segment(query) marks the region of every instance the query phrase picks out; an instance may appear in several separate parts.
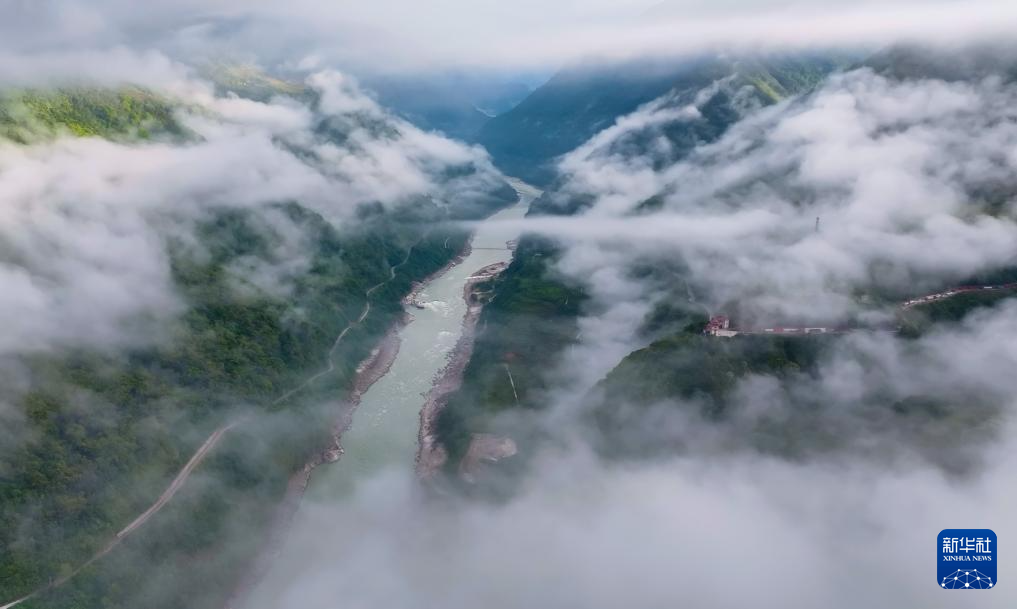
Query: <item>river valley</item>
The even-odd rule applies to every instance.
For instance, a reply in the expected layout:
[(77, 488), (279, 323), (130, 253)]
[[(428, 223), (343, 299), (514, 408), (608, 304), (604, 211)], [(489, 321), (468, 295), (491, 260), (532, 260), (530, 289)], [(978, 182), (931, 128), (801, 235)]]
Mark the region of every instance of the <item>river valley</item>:
[(322, 511), (350, 500), (355, 494), (368, 492), (377, 477), (412, 475), (418, 450), (422, 408), (433, 385), (452, 358), (462, 333), (467, 312), (464, 288), (480, 269), (511, 261), (512, 251), (506, 244), (518, 237), (518, 223), (505, 221), (522, 219), (539, 191), (519, 181), (512, 181), (521, 198), (516, 204), (497, 213), (477, 226), (470, 250), (463, 260), (419, 287), (406, 304), (410, 320), (399, 332), (399, 351), (385, 373), (364, 392), (351, 418), (351, 424), (341, 435), (342, 454), (337, 462), (316, 468), (284, 541), (274, 555), (265, 577), (246, 595), (245, 607), (256, 609), (278, 606), (286, 600), (279, 596), (309, 559), (306, 541), (322, 523), (319, 519)]

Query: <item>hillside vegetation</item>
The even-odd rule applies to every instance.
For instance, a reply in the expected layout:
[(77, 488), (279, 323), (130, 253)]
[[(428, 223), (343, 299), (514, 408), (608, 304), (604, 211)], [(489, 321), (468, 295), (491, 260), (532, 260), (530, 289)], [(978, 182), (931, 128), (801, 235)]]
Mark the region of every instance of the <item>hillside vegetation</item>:
[(37, 89), (3, 92), (0, 96), (0, 138), (23, 143), (65, 135), (84, 137), (91, 136), (115, 139), (148, 139), (155, 136), (182, 137), (184, 130), (174, 116), (174, 105), (166, 99), (140, 88), (125, 87), (120, 89), (74, 88), (53, 90)]
[[(735, 78), (736, 84), (717, 90), (702, 103), (700, 120), (673, 121), (662, 133), (673, 146), (674, 162), (700, 145), (717, 139), (742, 116), (727, 91), (750, 85), (761, 106), (812, 87), (837, 65), (833, 60), (806, 58), (770, 62), (699, 60), (676, 67), (628, 72), (618, 70), (563, 72), (512, 111), (491, 121), (486, 128), (492, 153), (503, 168), (543, 183), (551, 177), (533, 164), (516, 164), (513, 150), (529, 163), (571, 150), (622, 114), (672, 89), (673, 103), (692, 104), (698, 93), (720, 80)], [(522, 408), (545, 407), (545, 393), (564, 350), (577, 342), (578, 322), (584, 300), (582, 286), (566, 284), (552, 272), (561, 250), (553, 240), (530, 237), (522, 239), (511, 266), (493, 287), (494, 299), (483, 313), (475, 351), (460, 391), (452, 397), (440, 420), (439, 437), (449, 451), (452, 464), (464, 450), (471, 433), (487, 431), (495, 414), (517, 407), (505, 366), (511, 368)], [(581, 212), (590, 203), (582, 194), (564, 190), (565, 180), (559, 180), (531, 205), (530, 215), (571, 215)], [(656, 148), (654, 138), (638, 134), (619, 143), (625, 147), (611, 152), (636, 159)], [(669, 314), (679, 326), (690, 322), (685, 311)], [(666, 324), (664, 319), (647, 319), (647, 327)], [(639, 84), (632, 87), (619, 86), (630, 79)]]
[(683, 62), (638, 62), (630, 65), (588, 66), (563, 70), (511, 110), (490, 120), (480, 131), (477, 140), (489, 150), (497, 165), (506, 173), (540, 186), (550, 185), (556, 177), (554, 158), (571, 151), (600, 131), (611, 126), (616, 119), (663, 95), (671, 93), (680, 98), (692, 95), (722, 79), (733, 79), (731, 89), (750, 86), (761, 103), (772, 103), (810, 89), (840, 65), (840, 61), (823, 57), (789, 57), (766, 60), (717, 58), (712, 56)]
[[(705, 321), (685, 287), (684, 264), (680, 259), (645, 261), (634, 259), (626, 270), (653, 294), (668, 294), (643, 322), (638, 331), (648, 346), (629, 355), (585, 399), (590, 430), (603, 454), (615, 457), (642, 457), (700, 448), (714, 439), (730, 450), (753, 449), (795, 459), (863, 444), (868, 437), (891, 452), (894, 441), (952, 472), (973, 465), (962, 453), (964, 441), (977, 433), (993, 434), (999, 406), (990, 395), (968, 397), (964, 409), (957, 409), (958, 397), (914, 390), (901, 395), (873, 388), (841, 410), (810, 395), (818, 368), (839, 352), (842, 336), (776, 337), (746, 336), (725, 340), (700, 335)], [(566, 385), (553, 364), (581, 338), (568, 332), (544, 332), (539, 319), (516, 323), (505, 319), (504, 303), (542, 302), (541, 316), (574, 330), (583, 311), (582, 286), (567, 286), (555, 272), (554, 263), (564, 247), (548, 239), (537, 249), (520, 249), (504, 281), (494, 284), (494, 303), (503, 302), (503, 311), (484, 311), (491, 325), (499, 316), (511, 331), (486, 330), (463, 385), (442, 417), (442, 439), (455, 458), (471, 433), (492, 432), (497, 413), (549, 407), (549, 391)], [(803, 59), (795, 61), (698, 62), (683, 67), (684, 89), (676, 88), (641, 110), (632, 127), (615, 131), (572, 154), (593, 160), (582, 168), (595, 173), (600, 163), (665, 171), (722, 137), (745, 113), (746, 95), (760, 107), (812, 89), (839, 62)], [(582, 93), (584, 78), (561, 76), (520, 106), (487, 126), (494, 131), (500, 120), (505, 130), (489, 133), (495, 155), (509, 171), (539, 171), (532, 166), (513, 166), (514, 145), (520, 154), (532, 143), (538, 158), (548, 159), (586, 141), (581, 129), (602, 129), (611, 123), (567, 111), (566, 90), (587, 102), (584, 108), (599, 115), (613, 98), (621, 109), (623, 94), (611, 89), (587, 96)], [(913, 309), (900, 316), (896, 347), (907, 353), (923, 335), (968, 318), (973, 312), (993, 306), (1012, 292), (972, 292)], [(591, 172), (570, 183), (570, 175), (558, 175), (542, 197), (533, 202), (530, 215), (573, 215), (583, 213), (597, 201), (583, 190), (583, 178), (594, 180)], [(755, 379), (762, 379), (783, 396), (771, 411), (746, 424), (739, 406), (748, 402), (741, 390)], [(869, 307), (890, 310), (906, 296), (906, 283), (888, 291), (881, 285), (857, 286), (851, 296)], [(1010, 199), (1005, 182), (993, 193), (969, 192), (973, 210), (991, 215), (1001, 202)], [(672, 192), (660, 192), (629, 208), (629, 215), (651, 215), (660, 211)], [(1011, 268), (969, 281), (972, 286), (1014, 282)], [(560, 111), (583, 123), (562, 127), (563, 135), (543, 124)], [(910, 54), (900, 69), (909, 79), (924, 68)], [(669, 121), (667, 110), (695, 102), (697, 111)], [(517, 405), (505, 368), (512, 369), (519, 396)], [(759, 179), (766, 186), (780, 183), (782, 177), (779, 173)], [(553, 174), (522, 173), (545, 183)], [(540, 298), (544, 295), (567, 293), (573, 298)], [(509, 280), (525, 272), (527, 281)], [(737, 311), (737, 301), (724, 304)], [(605, 190), (614, 184), (608, 175)]]
[(448, 452), (450, 466), (456, 465), (467, 450), (472, 432), (485, 431), (496, 414), (512, 408), (538, 409), (544, 406), (542, 393), (551, 383), (561, 350), (577, 341), (577, 318), (585, 296), (579, 288), (555, 281), (548, 276), (548, 269), (556, 262), (556, 250), (549, 242), (535, 237), (520, 239), (512, 264), (488, 287), (494, 295), (481, 314), (473, 355), (465, 371), (462, 388), (452, 396), (438, 421), (438, 436)]
[[(614, 459), (642, 459), (679, 454), (758, 452), (792, 460), (812, 459), (863, 450), (864, 456), (888, 464), (900, 456), (920, 455), (946, 472), (964, 474), (977, 465), (966, 446), (976, 437), (993, 438), (998, 431), (999, 404), (980, 396), (969, 395), (960, 409), (956, 398), (914, 388), (910, 395), (897, 395), (879, 387), (856, 387), (850, 399), (817, 390), (824, 381), (824, 366), (833, 357), (841, 337), (819, 336), (789, 338), (750, 336), (722, 339), (686, 333), (664, 339), (627, 356), (588, 397), (588, 429), (602, 455)], [(861, 358), (854, 363), (877, 378), (873, 363)]]
[[(273, 210), (287, 217), (308, 245), (308, 264), (285, 296), (238, 285), (237, 264), (253, 260), (272, 261), (281, 236), (251, 209), (222, 205), (210, 208), (190, 240), (167, 239), (175, 287), (187, 305), (167, 342), (114, 354), (81, 349), (33, 356), (25, 362), (30, 385), (15, 405), (24, 415), (24, 438), (0, 470), (0, 599), (12, 600), (72, 571), (109, 542), (117, 532), (150, 505), (212, 431), (228, 423), (238, 423), (173, 501), (141, 530), (62, 587), (23, 603), (26, 608), (218, 608), (258, 549), (268, 521), (290, 475), (325, 446), (335, 417), (335, 405), (350, 388), (355, 369), (403, 312), (401, 301), (412, 285), (445, 265), (465, 246), (469, 233), (448, 220), (476, 219), (514, 200), (514, 191), (507, 187), (442, 205), (422, 196), (394, 209), (365, 205), (358, 220), (340, 229), (298, 202), (279, 202)], [(17, 93), (7, 97), (4, 134), (16, 141), (68, 134), (124, 140), (182, 133), (167, 102), (138, 90)], [(355, 324), (332, 355), (335, 371), (288, 400), (277, 399), (325, 367), (327, 354), (341, 331), (364, 311), (369, 287), (379, 286), (370, 296), (371, 310), (363, 323)]]
[(941, 324), (959, 322), (974, 312), (992, 307), (1006, 300), (1017, 297), (1017, 290), (986, 290), (961, 293), (948, 298), (913, 307), (901, 313), (899, 321), (903, 333), (908, 336), (918, 336)]

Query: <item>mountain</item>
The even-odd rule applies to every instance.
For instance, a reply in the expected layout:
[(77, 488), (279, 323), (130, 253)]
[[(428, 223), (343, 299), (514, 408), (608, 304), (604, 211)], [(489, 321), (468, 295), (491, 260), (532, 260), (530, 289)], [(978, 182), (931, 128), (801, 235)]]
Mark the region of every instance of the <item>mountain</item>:
[[(6, 90), (0, 110), (4, 187), (18, 203), (0, 225), (0, 270), (10, 291), (3, 310), (24, 322), (0, 344), (0, 369), (21, 379), (4, 387), (0, 407), (5, 428), (0, 447), (0, 598), (9, 601), (68, 575), (87, 561), (87, 568), (63, 586), (32, 599), (31, 607), (219, 607), (257, 552), (261, 539), (250, 531), (266, 531), (292, 474), (331, 444), (335, 401), (349, 394), (354, 371), (403, 314), (402, 300), (414, 284), (449, 263), (465, 246), (469, 233), (459, 222), (480, 218), (515, 200), (515, 194), (480, 154), (419, 130), (379, 107), (338, 74), (323, 74), (310, 86), (280, 81), (243, 68), (218, 81), (222, 93), (249, 94), (185, 98), (137, 87)], [(219, 438), (221, 443), (199, 470), (203, 483), (189, 484), (166, 509), (102, 560), (90, 562), (131, 520), (151, 506), (200, 447)], [(35, 190), (35, 175), (58, 187)], [(256, 101), (287, 95), (279, 104)]]
[(1012, 82), (1017, 80), (1017, 49), (1010, 45), (990, 44), (986, 43), (967, 47), (963, 49), (946, 49), (914, 44), (895, 45), (872, 55), (860, 64), (888, 77), (901, 80), (910, 79), (936, 79), (951, 82), (973, 82), (990, 77), (1000, 78)]
[(798, 57), (740, 58), (711, 55), (693, 59), (674, 61), (641, 61), (618, 65), (585, 65), (561, 71), (511, 110), (490, 120), (479, 132), (476, 140), (488, 149), (497, 164), (504, 172), (542, 186), (550, 184), (555, 177), (554, 160), (611, 126), (615, 120), (670, 92), (677, 97), (697, 92), (722, 79), (730, 78), (732, 89), (748, 85), (763, 103), (770, 103), (806, 90), (844, 62), (840, 57), (819, 55)]
[[(954, 59), (913, 49), (890, 49), (822, 80), (831, 60), (814, 69), (770, 60), (701, 63), (687, 74), (691, 89), (674, 88), (616, 120), (557, 159), (550, 187), (529, 211), (540, 234), (522, 238), (513, 265), (496, 281), (463, 386), (442, 414), (442, 432), (453, 460), (465, 452), (473, 433), (520, 434), (519, 412), (549, 409), (566, 399), (584, 413), (600, 450), (611, 456), (644, 456), (684, 450), (757, 450), (796, 460), (851, 450), (868, 435), (892, 454), (895, 440), (952, 473), (973, 465), (962, 453), (963, 442), (940, 438), (943, 429), (962, 429), (961, 438), (990, 431), (1001, 408), (998, 394), (968, 386), (970, 411), (957, 412), (958, 396), (937, 384), (901, 388), (880, 377), (882, 363), (863, 347), (868, 339), (900, 357), (902, 368), (921, 370), (945, 333), (974, 333), (1002, 314), (1016, 290), (967, 293), (901, 313), (899, 302), (962, 285), (1011, 284), (1017, 260), (1012, 240), (994, 232), (1013, 218), (1014, 174), (998, 156), (1014, 137), (1011, 105), (1017, 94), (1011, 75), (1016, 62), (1000, 61), (1001, 54), (979, 52)], [(701, 335), (708, 318), (719, 313), (734, 315), (748, 328), (797, 321), (865, 328), (854, 341), (840, 335), (793, 338), (752, 334), (725, 340)], [(961, 266), (955, 256), (933, 257), (943, 233), (939, 225), (981, 235), (967, 247), (985, 252)], [(874, 385), (861, 396), (843, 397), (835, 385), (836, 374), (851, 365)], [(851, 416), (833, 417), (814, 397), (822, 393)], [(590, 368), (604, 371), (607, 379), (582, 385)], [(747, 423), (737, 406), (748, 403), (755, 407)], [(773, 403), (754, 403), (752, 391), (767, 395)], [(522, 117), (526, 101), (503, 118)], [(934, 204), (927, 192), (950, 192)], [(910, 146), (914, 156), (901, 157), (899, 146)], [(760, 413), (779, 404), (772, 419)]]
[(135, 138), (146, 139), (154, 135), (167, 135), (182, 136), (185, 130), (175, 119), (172, 104), (144, 89), (132, 87), (124, 87), (119, 89), (79, 88), (60, 90), (10, 90), (0, 93), (0, 138), (24, 144), (42, 138), (50, 138), (65, 133), (80, 137), (95, 136), (113, 139)]
[[(645, 95), (663, 89), (657, 98), (644, 102), (626, 116), (606, 118), (605, 110), (621, 97), (606, 95), (599, 99), (596, 111), (575, 113), (567, 104), (558, 106), (559, 118), (549, 112), (543, 120), (585, 130), (601, 126), (602, 130), (581, 142), (563, 126), (555, 146), (575, 145), (558, 168), (545, 172), (538, 170), (537, 180), (557, 176), (546, 192), (531, 205), (530, 216), (578, 214), (593, 202), (590, 197), (570, 183), (567, 172), (588, 163), (596, 167), (599, 159), (625, 159), (662, 170), (684, 158), (698, 147), (716, 140), (741, 118), (785, 98), (811, 90), (838, 62), (830, 58), (743, 58), (735, 62), (722, 58), (699, 59), (648, 78), (644, 72), (637, 80), (646, 88), (629, 90), (628, 102), (635, 105), (633, 94)], [(484, 429), (490, 417), (502, 409), (542, 407), (553, 384), (551, 380), (562, 354), (578, 343), (578, 320), (587, 297), (581, 282), (571, 281), (552, 271), (564, 253), (562, 247), (553, 240), (531, 235), (522, 237), (512, 264), (492, 286), (496, 297), (483, 314), (486, 331), (478, 334), (476, 351), (466, 370), (466, 381), (441, 415), (441, 431), (452, 461), (466, 450), (471, 430)], [(548, 84), (511, 112), (492, 121), (491, 125), (519, 117), (538, 103), (546, 109), (565, 102), (562, 82), (575, 76), (573, 93), (589, 92), (594, 81), (601, 83), (635, 77), (600, 70), (582, 75), (560, 75), (557, 84)], [(699, 312), (662, 312), (654, 323), (679, 328), (691, 322)], [(534, 178), (527, 170), (505, 164), (494, 148), (494, 159), (508, 172), (517, 171)], [(517, 379), (513, 388), (502, 371), (509, 357)], [(595, 124), (587, 123), (595, 115), (605, 116)], [(610, 112), (620, 112), (623, 105), (613, 105)], [(514, 144), (525, 150), (522, 137)]]
[(376, 94), (381, 103), (420, 128), (441, 132), (450, 137), (470, 142), (474, 140), (485, 124), (494, 117), (508, 111), (529, 95), (532, 90), (525, 77), (475, 75), (467, 73), (447, 73), (418, 76), (365, 76), (363, 80), (366, 87)]
[(313, 91), (300, 81), (292, 81), (269, 74), (254, 65), (244, 63), (219, 61), (206, 63), (200, 66), (198, 73), (213, 83), (220, 94), (236, 94), (248, 99), (259, 101), (267, 101), (276, 96), (285, 96), (299, 98), (307, 98), (313, 95)]

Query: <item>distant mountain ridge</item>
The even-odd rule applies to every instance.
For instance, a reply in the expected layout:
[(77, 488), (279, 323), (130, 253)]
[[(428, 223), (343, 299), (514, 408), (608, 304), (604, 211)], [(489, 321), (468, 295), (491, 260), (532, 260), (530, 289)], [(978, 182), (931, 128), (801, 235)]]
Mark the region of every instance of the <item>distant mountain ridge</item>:
[[(215, 485), (187, 485), (171, 504), (128, 541), (69, 581), (30, 600), (30, 606), (66, 609), (82, 607), (217, 608), (261, 543), (252, 531), (266, 529), (291, 475), (331, 441), (334, 414), (317, 398), (350, 392), (357, 367), (404, 313), (401, 302), (414, 284), (442, 268), (466, 247), (470, 233), (460, 222), (479, 219), (514, 201), (516, 194), (480, 155), (441, 157), (422, 151), (399, 168), (419, 161), (434, 188), (371, 198), (344, 194), (332, 153), (368, 160), (373, 147), (398, 155), (424, 134), (380, 108), (373, 112), (325, 111), (318, 91), (246, 68), (225, 66), (214, 74), (218, 92), (258, 100), (290, 95), (285, 107), (303, 102), (310, 119), (298, 138), (277, 133), (264, 148), (279, 151), (272, 161), (297, 163), (335, 186), (326, 204), (283, 196), (249, 202), (229, 181), (246, 179), (247, 161), (222, 165), (231, 171), (209, 173), (216, 188), (137, 196), (163, 170), (176, 182), (187, 182), (203, 145), (216, 157), (224, 148), (208, 148), (208, 132), (189, 131), (190, 118), (217, 120), (215, 110), (138, 87), (0, 90), (0, 144), (6, 173), (58, 158), (47, 191), (11, 196), (11, 207), (33, 210), (3, 225), (0, 271), (12, 269), (40, 284), (66, 285), (51, 259), (80, 259), (68, 234), (127, 217), (126, 227), (103, 234), (95, 248), (112, 248), (138, 236), (151, 249), (177, 307), (144, 301), (114, 327), (142, 325), (149, 334), (164, 326), (164, 338), (116, 348), (84, 338), (43, 351), (3, 352), (4, 360), (23, 362), (25, 383), (0, 390), (4, 426), (8, 407), (16, 414), (20, 442), (1, 444), (0, 493), (0, 603), (22, 597), (82, 565), (157, 498), (210, 431), (241, 419), (200, 469)], [(114, 150), (137, 157), (141, 170), (125, 162), (113, 170), (93, 160)], [(103, 293), (145, 290), (106, 272)], [(82, 309), (95, 309), (84, 303), (55, 288), (51, 291)], [(341, 174), (342, 179), (369, 181), (362, 170)], [(254, 528), (239, 534), (230, 524), (240, 521)], [(144, 260), (146, 247), (130, 251)], [(46, 256), (34, 254), (45, 240)]]
[(587, 65), (563, 70), (508, 112), (492, 119), (480, 130), (476, 141), (486, 147), (502, 171), (542, 186), (550, 184), (555, 178), (554, 159), (571, 151), (614, 123), (617, 119), (670, 92), (678, 96), (699, 91), (722, 79), (733, 78), (733, 87), (750, 86), (763, 104), (771, 103), (807, 90), (845, 63), (840, 56), (811, 54), (799, 56), (780, 56), (757, 58), (711, 55), (678, 61), (643, 61), (609, 65)]
[[(607, 74), (588, 75), (584, 83), (575, 75), (570, 89), (562, 74), (511, 112), (490, 122), (485, 130), (489, 150), (504, 171), (539, 181), (553, 180), (543, 196), (532, 204), (530, 214), (578, 215), (594, 204), (594, 196), (555, 171), (550, 145), (570, 159), (607, 159), (656, 172), (708, 152), (709, 144), (740, 119), (726, 95), (740, 90), (764, 105), (802, 94), (774, 113), (794, 112), (834, 69), (847, 64), (839, 58), (814, 58), (744, 60), (723, 66), (722, 60), (686, 66), (682, 83), (660, 94), (653, 103), (641, 104), (640, 118), (665, 117), (658, 121), (632, 121), (630, 114), (607, 126), (625, 121), (630, 128), (597, 133), (568, 149), (564, 133), (540, 133), (556, 112), (575, 105), (583, 116), (571, 119), (587, 128), (606, 124), (602, 114), (592, 123), (591, 109), (611, 95), (594, 87), (613, 81)], [(645, 430), (659, 403), (688, 403), (701, 407), (690, 415), (709, 421), (722, 421), (735, 401), (729, 390), (733, 380), (762, 375), (790, 387), (812, 372), (835, 337), (813, 337), (796, 342), (776, 337), (742, 337), (728, 342), (701, 336), (707, 317), (685, 282), (682, 266), (655, 259), (627, 273), (670, 293), (644, 320), (639, 332), (648, 344), (624, 357), (586, 399), (599, 450), (613, 457), (671, 454), (688, 438), (664, 428)], [(463, 455), (472, 433), (513, 433), (506, 414), (551, 407), (555, 389), (554, 370), (568, 351), (582, 345), (580, 318), (592, 304), (583, 286), (554, 268), (566, 249), (549, 237), (523, 236), (511, 266), (493, 286), (493, 304), (483, 312), (477, 345), (460, 390), (451, 397), (438, 429), (452, 459)], [(1017, 56), (993, 49), (957, 56), (915, 47), (894, 47), (850, 64), (894, 83), (937, 79), (975, 83), (991, 78), (1010, 84), (1017, 79)], [(813, 409), (799, 406), (792, 419), (733, 436), (737, 444), (787, 458), (821, 454), (849, 445), (855, 431), (810, 428)], [(904, 399), (864, 405), (874, 421), (921, 420), (908, 431), (908, 440), (920, 448), (943, 422), (965, 425), (948, 403), (935, 396), (918, 394)], [(1013, 295), (1004, 293), (950, 301), (905, 321), (905, 340), (933, 327), (941, 328)], [(967, 190), (973, 213), (998, 214), (1017, 192), (1009, 179), (997, 179)], [(522, 155), (528, 136), (546, 144), (542, 166), (527, 165)], [(972, 285), (1010, 282), (1015, 270), (1004, 265), (987, 276), (960, 281)], [(667, 191), (659, 192), (628, 210), (633, 214), (654, 214), (662, 209)], [(985, 421), (995, 411), (992, 403), (973, 401), (969, 408)], [(788, 168), (774, 165), (775, 174), (761, 174), (758, 183), (779, 182)], [(922, 455), (946, 469), (964, 462), (945, 463), (941, 456), (928, 451)], [(738, 162), (737, 156), (715, 157), (715, 166)], [(800, 443), (781, 426), (802, 428)], [(583, 89), (599, 101), (581, 107)], [(685, 105), (695, 107), (699, 113), (669, 113)], [(886, 430), (858, 425), (874, 438)], [(511, 363), (515, 383), (511, 384), (503, 370)], [(628, 400), (646, 408), (618, 408)], [(725, 86), (710, 88), (705, 85), (722, 80)], [(666, 188), (682, 189), (681, 181)], [(759, 145), (746, 141), (746, 150)]]
[(494, 117), (511, 109), (531, 93), (533, 89), (521, 79), (493, 76), (487, 77), (468, 74), (439, 74), (433, 75), (388, 77), (376, 76), (366, 76), (361, 79), (364, 85), (376, 95), (380, 103), (422, 129), (442, 132), (447, 136), (469, 142), (474, 141), (484, 126)]

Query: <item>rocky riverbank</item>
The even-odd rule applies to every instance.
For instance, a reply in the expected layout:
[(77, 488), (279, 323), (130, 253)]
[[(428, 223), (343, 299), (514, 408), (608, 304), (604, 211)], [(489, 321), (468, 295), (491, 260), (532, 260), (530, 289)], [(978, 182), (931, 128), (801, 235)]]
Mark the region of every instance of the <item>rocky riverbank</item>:
[[(462, 250), (444, 266), (425, 278), (414, 283), (402, 300), (404, 314), (365, 362), (358, 367), (353, 389), (336, 414), (335, 426), (329, 442), (289, 479), (284, 499), (275, 510), (265, 543), (226, 605), (227, 609), (242, 606), (269, 572), (284, 547), (304, 496), (312, 481), (311, 476), (320, 465), (342, 460), (345, 442), (349, 451), (358, 450), (365, 433), (369, 435), (376, 429), (373, 425), (351, 428), (354, 414), (367, 408), (370, 412), (356, 416), (383, 415), (378, 420), (388, 426), (404, 426), (408, 432), (430, 436), (434, 418), (443, 401), (428, 398), (427, 416), (418, 415), (421, 393), (435, 397), (434, 385), (457, 388), (473, 348), (473, 333), (481, 308), (473, 295), (477, 284), (501, 272), (508, 263), (490, 265), (477, 274), (463, 280), (464, 270), (448, 273), (470, 257), (479, 257), (486, 262), (505, 259), (505, 254), (475, 251), (476, 233), (464, 245)], [(455, 310), (461, 310), (456, 301), (461, 290), (467, 301), (467, 310), (462, 328), (468, 336), (459, 339), (451, 357), (445, 357), (447, 346), (443, 347), (441, 341), (458, 322), (455, 317), (421, 312), (424, 326), (407, 326), (413, 318), (413, 308), (425, 308), (419, 301), (425, 291), (433, 288), (440, 294), (440, 301), (455, 303)], [(413, 374), (402, 369), (402, 359), (416, 360), (419, 355), (431, 372), (444, 366), (441, 372), (415, 378), (396, 379), (391, 387), (388, 380), (371, 389), (380, 380), (392, 374)], [(327, 484), (333, 475), (339, 477), (356, 476), (361, 460), (349, 461), (349, 468), (321, 473), (313, 482)], [(419, 452), (420, 436), (415, 446), (411, 434), (405, 444), (396, 445), (385, 455), (402, 454), (411, 458)], [(528, 202), (521, 197), (518, 205), (498, 213), (517, 217)], [(485, 244), (492, 239), (482, 228), (478, 232)], [(479, 247), (484, 250), (505, 250), (501, 247)], [(426, 379), (431, 375), (435, 377), (432, 385), (426, 385)], [(411, 351), (397, 358), (400, 348)], [(454, 386), (446, 385), (454, 377), (458, 379)], [(394, 364), (399, 372), (389, 372)], [(496, 238), (496, 242), (504, 243), (506, 239)]]
[(439, 472), (447, 461), (447, 453), (438, 441), (435, 429), (438, 416), (447, 403), (449, 396), (461, 386), (465, 369), (472, 356), (475, 341), (476, 329), (484, 304), (477, 292), (477, 286), (496, 277), (507, 268), (508, 263), (500, 262), (483, 268), (468, 279), (464, 287), (463, 296), (467, 305), (467, 310), (463, 319), (461, 333), (446, 365), (437, 375), (421, 409), (416, 470), (419, 477), (426, 481)]
[(344, 453), (341, 443), (342, 434), (351, 426), (353, 415), (364, 393), (387, 373), (395, 361), (400, 349), (400, 332), (410, 320), (410, 315), (404, 314), (401, 320), (391, 327), (379, 344), (357, 368), (352, 391), (339, 407), (337, 419), (328, 445), (309, 459), (304, 466), (290, 477), (284, 497), (276, 509), (263, 549), (244, 578), (238, 585), (226, 604), (226, 609), (242, 606), (250, 591), (265, 575), (283, 546), (288, 532), (309, 484), (314, 470), (320, 466), (338, 461)]
[(472, 236), (465, 244), (461, 252), (443, 267), (419, 281), (414, 282), (409, 293), (403, 298), (402, 303), (406, 307), (419, 305), (418, 298), (425, 287), (434, 280), (448, 272), (452, 268), (462, 263), (472, 252)]
[[(328, 445), (311, 457), (304, 466), (290, 477), (284, 497), (278, 506), (272, 520), (267, 539), (258, 557), (225, 605), (226, 609), (241, 607), (254, 586), (264, 577), (281, 550), (291, 525), (310, 482), (312, 475), (317, 468), (340, 460), (344, 452), (341, 441), (342, 436), (352, 423), (354, 414), (363, 396), (373, 385), (387, 374), (398, 356), (401, 344), (400, 333), (413, 318), (407, 311), (389, 330), (374, 350), (357, 368), (352, 390), (337, 410), (337, 417)], [(429, 283), (463, 262), (472, 252), (472, 237), (465, 245), (460, 253), (441, 268), (422, 280), (414, 283), (410, 291), (402, 300), (404, 307), (415, 304), (420, 293)]]

